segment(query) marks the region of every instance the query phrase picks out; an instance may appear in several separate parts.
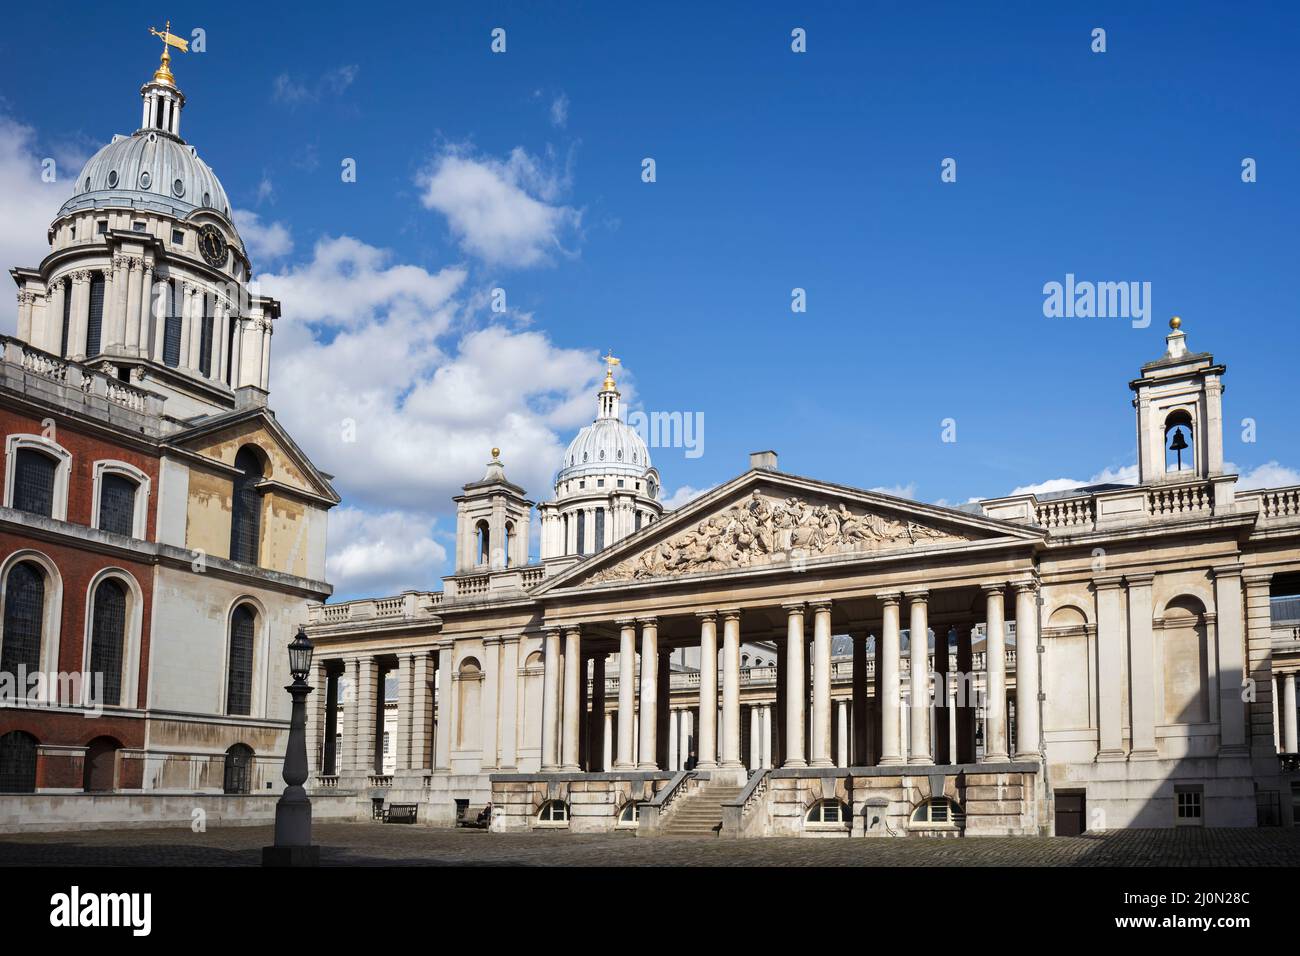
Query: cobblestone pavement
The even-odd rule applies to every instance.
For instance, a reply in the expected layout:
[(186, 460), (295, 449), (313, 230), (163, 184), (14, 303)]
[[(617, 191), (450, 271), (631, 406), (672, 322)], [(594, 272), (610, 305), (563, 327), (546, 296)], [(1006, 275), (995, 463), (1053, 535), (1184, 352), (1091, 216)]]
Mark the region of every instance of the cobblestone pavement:
[[(1129, 830), (1070, 838), (872, 839), (774, 839), (720, 840), (716, 838), (646, 839), (627, 834), (528, 833), (511, 835), (370, 823), (316, 825), (314, 832), (325, 865), (690, 866), (1197, 866), (1300, 867), (1300, 829)], [(64, 865), (71, 866), (259, 866), (261, 847), (272, 841), (271, 827), (229, 827), (196, 834), (184, 828), (0, 835), (0, 866)]]

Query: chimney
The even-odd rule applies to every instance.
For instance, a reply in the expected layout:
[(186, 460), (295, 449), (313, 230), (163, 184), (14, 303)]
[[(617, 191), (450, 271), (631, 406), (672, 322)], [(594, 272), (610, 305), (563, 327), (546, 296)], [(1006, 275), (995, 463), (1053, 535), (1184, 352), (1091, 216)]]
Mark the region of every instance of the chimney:
[(777, 452), (770, 450), (753, 452), (749, 456), (751, 470), (761, 470), (778, 471), (778, 463)]

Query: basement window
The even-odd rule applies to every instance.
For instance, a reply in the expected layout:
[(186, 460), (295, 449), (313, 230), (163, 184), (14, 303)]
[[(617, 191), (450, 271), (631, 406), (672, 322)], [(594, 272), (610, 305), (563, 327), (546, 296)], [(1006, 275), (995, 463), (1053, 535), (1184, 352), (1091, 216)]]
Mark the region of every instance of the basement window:
[(1203, 826), (1203, 786), (1179, 786), (1175, 788), (1176, 810), (1175, 825), (1180, 826)]
[(805, 818), (807, 824), (814, 825), (842, 826), (850, 821), (850, 811), (845, 803), (837, 799), (823, 799), (816, 802), (808, 811)]
[(567, 804), (561, 800), (550, 800), (545, 802), (539, 810), (537, 816), (537, 825), (544, 827), (567, 827), (569, 820), (569, 810)]

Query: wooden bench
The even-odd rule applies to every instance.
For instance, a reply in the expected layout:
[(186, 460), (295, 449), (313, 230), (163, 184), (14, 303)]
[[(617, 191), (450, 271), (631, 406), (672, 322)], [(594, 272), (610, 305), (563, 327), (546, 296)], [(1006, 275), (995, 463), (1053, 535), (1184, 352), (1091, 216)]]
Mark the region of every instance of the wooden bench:
[(391, 804), (384, 810), (383, 822), (390, 823), (415, 824), (417, 820), (418, 804)]
[(467, 808), (457, 821), (457, 826), (466, 828), (485, 829), (489, 828), (492, 810), (491, 803), (476, 811), (476, 808)]

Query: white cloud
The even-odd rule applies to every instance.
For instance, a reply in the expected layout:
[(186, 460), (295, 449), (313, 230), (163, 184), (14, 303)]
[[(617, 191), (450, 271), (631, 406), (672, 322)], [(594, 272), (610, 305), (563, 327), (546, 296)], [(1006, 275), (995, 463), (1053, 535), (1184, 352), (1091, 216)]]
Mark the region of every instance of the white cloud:
[(505, 162), (488, 157), (474, 158), (462, 147), (450, 147), (431, 162), (416, 180), (423, 190), (422, 205), (446, 216), (453, 235), (466, 252), (494, 265), (525, 267), (547, 263), (555, 252), (565, 254), (564, 241), (575, 235), (581, 223), (581, 212), (555, 202), (569, 184), (567, 178), (550, 171), (520, 147), (515, 148)]
[[(46, 231), (62, 203), (73, 192), (72, 177), (80, 171), (66, 162), (56, 162), (53, 168), (56, 176), (55, 182), (42, 182), (42, 157), (38, 151), (35, 129), (0, 115), (0, 224), (0, 260), (7, 268), (15, 266), (34, 267), (49, 253)], [(0, 328), (9, 333), (16, 328), (16, 304), (14, 295), (0, 296)]]
[(681, 507), (693, 500), (713, 490), (718, 485), (714, 484), (703, 488), (697, 488), (687, 485), (680, 486), (670, 495), (662, 501), (665, 511), (670, 511)]
[(1231, 472), (1236, 471), (1240, 473), (1240, 478), (1237, 486), (1239, 490), (1246, 490), (1262, 488), (1277, 488), (1296, 485), (1300, 485), (1300, 471), (1280, 465), (1276, 460), (1272, 460), (1243, 473), (1234, 464), (1227, 464), (1225, 470)]
[(1068, 490), (1096, 484), (1136, 484), (1138, 480), (1138, 466), (1134, 464), (1115, 468), (1107, 467), (1086, 480), (1067, 478), (1056, 478), (1033, 484), (1017, 487), (1004, 497), (1032, 494), (1038, 495)]
[(916, 486), (915, 482), (911, 482), (905, 485), (885, 486), (870, 488), (871, 491), (888, 495), (895, 497), (916, 500)]
[(293, 242), (289, 229), (281, 222), (263, 222), (258, 214), (250, 211), (236, 209), (233, 214), (234, 221), (255, 268), (261, 263), (281, 258), (292, 252)]
[(353, 507), (341, 506), (329, 514), (330, 553), (327, 562), (327, 576), (339, 596), (393, 594), (408, 589), (436, 589), (435, 579), (439, 576), (447, 556), (447, 549), (434, 538), (435, 521), (427, 515), (397, 511), (386, 511), (372, 514)]
[(317, 102), (327, 95), (338, 96), (347, 90), (355, 80), (359, 70), (358, 65), (350, 64), (331, 69), (320, 75), (313, 83), (292, 76), (287, 72), (283, 72), (274, 77), (272, 83), (272, 98), (279, 103), (290, 106)]
[(569, 104), (569, 100), (566, 94), (560, 93), (552, 102), (550, 108), (550, 116), (552, 124), (558, 128), (564, 128), (567, 123)]

